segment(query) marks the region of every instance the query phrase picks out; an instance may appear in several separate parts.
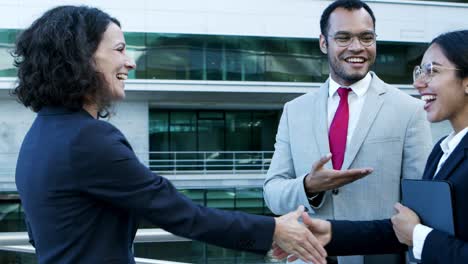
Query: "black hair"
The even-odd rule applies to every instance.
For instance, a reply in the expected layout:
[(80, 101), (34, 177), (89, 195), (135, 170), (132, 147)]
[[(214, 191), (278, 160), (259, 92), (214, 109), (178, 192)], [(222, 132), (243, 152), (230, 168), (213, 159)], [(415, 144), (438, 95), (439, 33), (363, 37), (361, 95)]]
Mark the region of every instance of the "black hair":
[(375, 29), (376, 20), (372, 10), (371, 9), (367, 4), (359, 0), (337, 0), (339, 1), (335, 1), (328, 6), (323, 12), (321, 16), (320, 23), (321, 34), (326, 37), (328, 35), (329, 23), (329, 18), (331, 14), (335, 9), (339, 8), (343, 8), (350, 11), (354, 10), (358, 10), (362, 8), (363, 8), (368, 12), (372, 19)]
[(468, 30), (458, 30), (460, 31), (455, 31), (444, 33), (438, 36), (432, 40), (430, 44), (437, 44), (441, 48), (443, 53), (447, 58), (451, 62), (459, 69), (456, 73), (458, 77), (462, 79), (468, 77)]
[(37, 112), (45, 106), (62, 106), (74, 111), (82, 109), (83, 105), (90, 102), (98, 104), (99, 114), (107, 113), (111, 103), (108, 86), (103, 76), (96, 71), (93, 55), (97, 49), (103, 35), (110, 23), (114, 23), (120, 27), (120, 22), (106, 13), (98, 9), (85, 6), (60, 6), (49, 10), (36, 20), (18, 36), (13, 54), (14, 58), (14, 64), (18, 69), (18, 81), (13, 93), (21, 103)]

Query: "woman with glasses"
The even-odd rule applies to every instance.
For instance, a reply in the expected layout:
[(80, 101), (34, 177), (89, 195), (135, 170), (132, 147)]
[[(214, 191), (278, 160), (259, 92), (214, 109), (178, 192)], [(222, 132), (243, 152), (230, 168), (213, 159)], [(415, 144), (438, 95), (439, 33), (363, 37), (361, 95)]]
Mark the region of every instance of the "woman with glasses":
[[(448, 120), (452, 126), (453, 132), (439, 141), (434, 147), (428, 159), (423, 176), (425, 180), (444, 180), (451, 183), (454, 212), (455, 236), (421, 224), (419, 218), (415, 212), (399, 203), (395, 205), (396, 214), (390, 219), (370, 221), (327, 221), (309, 218), (307, 214), (303, 214), (304, 221), (321, 242), (326, 245), (327, 254), (332, 255), (383, 254), (400, 252), (408, 250), (408, 246), (413, 246), (412, 250), (415, 257), (425, 264), (455, 264), (468, 263), (468, 81), (468, 30), (462, 30), (442, 34), (434, 39), (425, 53), (422, 60), (421, 66), (416, 66), (413, 74), (414, 80), (414, 87), (419, 91), (421, 98), (425, 103), (424, 109), (427, 113), (427, 119), (431, 122), (438, 122)], [(285, 256), (284, 252), (276, 248), (274, 255), (281, 257)]]

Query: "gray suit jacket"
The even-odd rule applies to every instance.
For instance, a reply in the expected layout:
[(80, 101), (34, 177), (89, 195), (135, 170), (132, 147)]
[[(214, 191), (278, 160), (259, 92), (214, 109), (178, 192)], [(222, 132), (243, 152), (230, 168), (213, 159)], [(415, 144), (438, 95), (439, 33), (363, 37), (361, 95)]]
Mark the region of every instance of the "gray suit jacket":
[[(373, 173), (364, 178), (339, 188), (337, 195), (327, 192), (324, 202), (320, 208), (314, 209), (310, 207), (303, 185), (303, 179), (310, 171), (314, 162), (329, 152), (327, 112), (328, 88), (328, 81), (322, 85), (318, 93), (308, 93), (293, 100), (285, 105), (276, 136), (275, 151), (264, 185), (264, 194), (267, 205), (276, 214), (284, 214), (295, 209), (300, 205), (306, 206), (313, 217), (330, 219), (367, 220), (390, 218), (393, 213), (393, 204), (400, 200), (400, 179), (405, 178), (421, 178), (426, 160), (430, 152), (432, 143), (430, 128), (423, 111), (422, 102), (387, 84), (372, 73), (372, 79), (364, 105), (355, 130), (345, 154), (342, 169), (369, 167), (374, 169)], [(331, 161), (325, 166), (331, 169)], [(358, 262), (339, 262), (343, 263), (360, 263)]]

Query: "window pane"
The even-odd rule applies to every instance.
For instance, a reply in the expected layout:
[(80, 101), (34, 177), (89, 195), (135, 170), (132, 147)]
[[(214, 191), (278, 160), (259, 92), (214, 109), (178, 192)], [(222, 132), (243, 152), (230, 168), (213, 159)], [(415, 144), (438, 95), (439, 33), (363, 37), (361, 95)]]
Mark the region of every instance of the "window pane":
[(170, 151), (196, 151), (196, 112), (182, 111), (178, 112), (170, 112)]
[(242, 60), (241, 70), (242, 72), (242, 81), (263, 81), (265, 76), (264, 77), (265, 65), (265, 57), (264, 44), (261, 38), (251, 38), (245, 37), (240, 40), (240, 46), (243, 59)]
[(222, 151), (225, 149), (224, 138), (224, 119), (217, 119), (219, 118), (209, 119), (198, 119), (198, 133), (199, 151)]
[(17, 30), (4, 29), (0, 29), (0, 77), (16, 77), (17, 73), (16, 69), (13, 65), (13, 58), (10, 53), (13, 51), (17, 32)]
[[(200, 74), (196, 74), (197, 71), (200, 71), (201, 65), (200, 65), (203, 60), (201, 50), (201, 44), (197, 37), (190, 37), (189, 35), (167, 34), (147, 34), (147, 51), (146, 55), (147, 65), (147, 78), (152, 79), (170, 79), (181, 80), (190, 79), (195, 80), (201, 78)], [(195, 73), (192, 77), (191, 73)]]
[(241, 37), (225, 37), (224, 55), (224, 63), (223, 80), (233, 80), (237, 81), (242, 79), (243, 68), (242, 65), (242, 52), (240, 48), (240, 44), (239, 39)]
[(319, 45), (317, 40), (289, 39), (287, 42), (289, 58), (288, 65), (288, 74), (289, 76), (288, 81), (297, 82), (324, 82), (328, 76), (328, 70), (325, 71), (321, 70), (325, 67), (327, 70), (328, 66), (327, 57), (319, 50)]
[(277, 129), (279, 123), (280, 111), (253, 111), (252, 128), (252, 140), (253, 144), (251, 147), (252, 150), (265, 151), (273, 151), (274, 149), (275, 137)]
[(265, 81), (279, 81), (286, 82), (289, 78), (288, 74), (289, 70), (288, 69), (290, 57), (287, 51), (286, 39), (265, 39), (265, 49), (266, 53), (265, 60)]
[(226, 113), (226, 151), (240, 151), (251, 150), (251, 124), (252, 126), (251, 117), (251, 112), (238, 112), (230, 111)]
[(409, 44), (379, 43), (378, 45), (376, 62), (373, 70), (377, 73), (377, 75), (387, 83), (398, 84), (412, 84), (412, 73), (414, 66), (420, 64), (424, 52), (427, 46), (423, 44)]
[(206, 63), (205, 67), (206, 71), (206, 80), (223, 80), (223, 74), (222, 72), (224, 67), (223, 52), (224, 48), (223, 41), (223, 36), (206, 36), (205, 39), (205, 57)]
[[(157, 111), (150, 111), (149, 116), (149, 146), (150, 152), (169, 152), (169, 112), (161, 110)], [(174, 169), (172, 160), (173, 156), (169, 153), (150, 153), (149, 157), (150, 157), (149, 165), (151, 170), (158, 172), (169, 171)]]
[(137, 66), (135, 71), (129, 71), (129, 78), (133, 79), (137, 78), (138, 79), (147, 79), (146, 72), (146, 54), (147, 50), (145, 45), (145, 41), (146, 33), (133, 33), (125, 33), (125, 38), (127, 46), (127, 54), (134, 59)]

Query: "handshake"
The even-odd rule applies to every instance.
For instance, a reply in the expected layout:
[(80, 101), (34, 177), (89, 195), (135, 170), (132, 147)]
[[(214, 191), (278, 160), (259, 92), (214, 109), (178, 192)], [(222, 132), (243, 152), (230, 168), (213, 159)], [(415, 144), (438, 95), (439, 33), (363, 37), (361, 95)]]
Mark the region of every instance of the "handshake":
[[(325, 220), (313, 219), (304, 211), (304, 207), (300, 205), (297, 210), (277, 218), (275, 218), (276, 224), (273, 239), (273, 256), (278, 259), (283, 259), (291, 255), (288, 259), (288, 261), (293, 261), (297, 259), (300, 259), (306, 262), (311, 262), (315, 264), (325, 264), (327, 253), (323, 247), (331, 241), (331, 223)], [(302, 216), (303, 224), (297, 221)]]
[[(317, 219), (313, 219), (305, 212), (303, 206), (299, 206), (297, 210), (275, 219), (276, 221), (276, 226), (273, 238), (273, 256), (278, 259), (283, 259), (287, 257), (289, 262), (298, 259), (316, 264), (326, 264), (327, 253), (324, 248), (332, 239), (332, 222), (325, 220)], [(394, 233), (395, 237), (387, 237), (383, 239), (393, 240), (400, 247), (413, 246), (413, 233), (416, 225), (420, 224), (420, 220), (416, 213), (409, 208), (397, 202), (394, 207), (395, 211), (395, 215), (388, 219), (390, 232)], [(348, 234), (341, 233), (340, 230), (335, 230), (335, 236), (346, 236), (353, 233), (353, 241), (360, 242), (364, 239), (359, 234), (359, 221), (346, 221), (354, 225), (346, 225), (349, 229), (358, 228)], [(373, 232), (375, 237), (383, 237), (388, 230), (374, 230), (365, 232)], [(388, 220), (376, 220), (374, 221), (366, 221), (375, 223)], [(302, 216), (303, 224), (296, 221)], [(351, 252), (358, 256), (363, 252)], [(379, 253), (394, 253), (392, 248), (389, 252), (381, 252)], [(372, 243), (372, 241), (366, 241), (366, 243)], [(366, 250), (366, 254), (371, 253)], [(372, 252), (376, 254), (379, 252)]]

